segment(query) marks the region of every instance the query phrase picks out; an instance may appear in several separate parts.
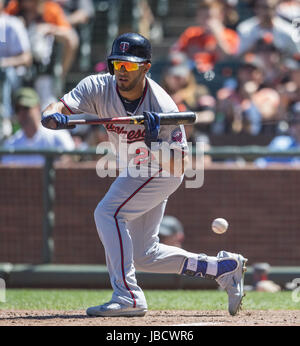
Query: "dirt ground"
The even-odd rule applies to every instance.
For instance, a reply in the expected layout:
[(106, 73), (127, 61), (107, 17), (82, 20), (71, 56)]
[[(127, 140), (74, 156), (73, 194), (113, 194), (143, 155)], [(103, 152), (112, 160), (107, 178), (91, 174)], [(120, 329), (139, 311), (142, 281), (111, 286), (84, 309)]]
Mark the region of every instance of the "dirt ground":
[(278, 311), (265, 310), (263, 311), (242, 311), (236, 316), (232, 317), (225, 311), (186, 311), (182, 310), (176, 311), (149, 311), (144, 317), (122, 318), (117, 318), (87, 317), (84, 311), (10, 311), (0, 310), (0, 326), (176, 326), (180, 325), (189, 326), (281, 326), (300, 326), (300, 310)]

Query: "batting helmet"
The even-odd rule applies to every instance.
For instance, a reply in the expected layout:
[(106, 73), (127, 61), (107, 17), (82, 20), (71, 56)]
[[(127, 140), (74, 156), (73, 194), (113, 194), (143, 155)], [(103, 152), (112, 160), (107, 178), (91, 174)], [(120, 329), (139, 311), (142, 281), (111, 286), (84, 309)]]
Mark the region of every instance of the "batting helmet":
[(117, 60), (135, 62), (141, 63), (142, 62), (151, 62), (151, 44), (146, 38), (139, 34), (135, 33), (125, 33), (116, 38), (113, 43), (112, 46), (111, 54), (108, 56), (107, 61), (108, 68), (110, 73), (114, 75), (114, 71), (112, 61)]

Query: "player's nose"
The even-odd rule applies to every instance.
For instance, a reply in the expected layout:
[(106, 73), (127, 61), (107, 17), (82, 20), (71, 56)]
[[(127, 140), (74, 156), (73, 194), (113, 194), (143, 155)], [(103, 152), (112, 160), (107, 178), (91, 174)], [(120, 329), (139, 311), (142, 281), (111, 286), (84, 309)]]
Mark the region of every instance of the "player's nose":
[(127, 71), (124, 65), (122, 65), (120, 69), (120, 72), (123, 73), (127, 73)]

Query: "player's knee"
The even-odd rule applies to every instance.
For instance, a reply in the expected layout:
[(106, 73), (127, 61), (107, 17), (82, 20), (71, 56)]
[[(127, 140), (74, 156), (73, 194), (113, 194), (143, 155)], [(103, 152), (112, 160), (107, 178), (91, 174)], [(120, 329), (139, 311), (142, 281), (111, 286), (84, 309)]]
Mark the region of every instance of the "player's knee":
[(94, 211), (94, 218), (96, 222), (96, 223), (103, 219), (107, 214), (107, 213), (104, 203), (100, 202), (97, 206)]
[(134, 258), (134, 264), (136, 269), (139, 270), (147, 270), (147, 268), (151, 267), (152, 264), (155, 259), (155, 253), (153, 252), (145, 252), (143, 253), (135, 253)]
[(96, 222), (97, 223), (102, 221), (100, 220), (107, 220), (107, 218), (113, 218), (115, 213), (115, 208), (108, 203), (104, 203), (104, 201), (100, 201), (94, 211), (94, 218)]

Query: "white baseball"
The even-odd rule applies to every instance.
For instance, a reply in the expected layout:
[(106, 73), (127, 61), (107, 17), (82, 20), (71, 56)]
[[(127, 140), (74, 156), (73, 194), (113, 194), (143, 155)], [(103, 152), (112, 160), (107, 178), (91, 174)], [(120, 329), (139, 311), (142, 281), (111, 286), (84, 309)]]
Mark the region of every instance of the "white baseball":
[(216, 218), (212, 223), (212, 228), (213, 232), (217, 233), (218, 234), (222, 234), (226, 232), (228, 227), (228, 222), (223, 218)]

